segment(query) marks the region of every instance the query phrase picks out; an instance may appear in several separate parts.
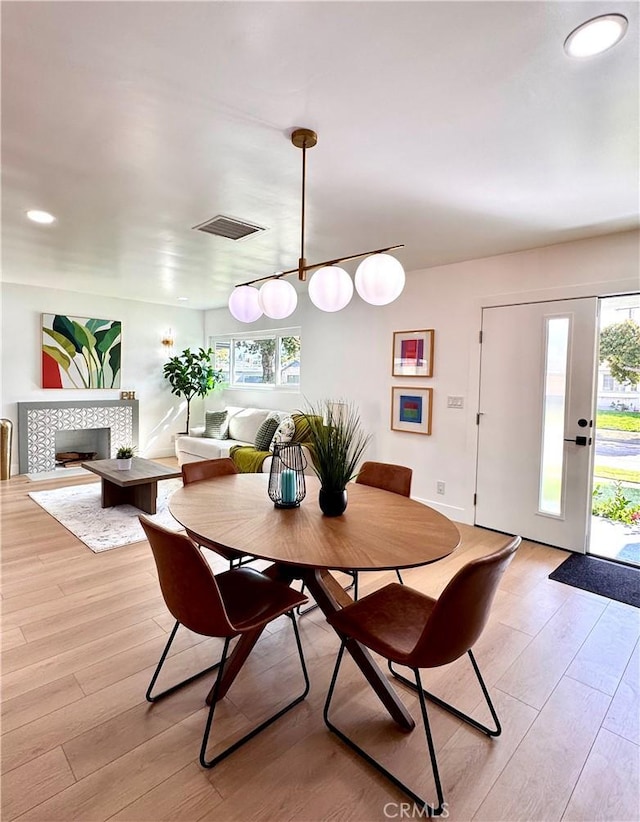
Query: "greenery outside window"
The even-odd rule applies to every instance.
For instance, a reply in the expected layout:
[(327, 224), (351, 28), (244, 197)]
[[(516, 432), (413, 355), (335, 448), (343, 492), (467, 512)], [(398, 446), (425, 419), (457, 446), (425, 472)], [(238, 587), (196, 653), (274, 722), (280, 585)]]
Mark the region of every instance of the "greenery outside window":
[(222, 371), (224, 380), (232, 388), (300, 388), (300, 328), (293, 328), (274, 331), (258, 332), (212, 337), (210, 344), (214, 351), (214, 367)]

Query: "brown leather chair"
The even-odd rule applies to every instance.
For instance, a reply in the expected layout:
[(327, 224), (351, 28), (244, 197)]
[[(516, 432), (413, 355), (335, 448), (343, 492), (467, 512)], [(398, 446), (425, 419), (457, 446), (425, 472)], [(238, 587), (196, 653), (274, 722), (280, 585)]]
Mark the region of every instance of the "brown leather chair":
[[(368, 486), (378, 488), (410, 498), (413, 469), (404, 466), (393, 464), (372, 461), (368, 461), (363, 463), (356, 479), (356, 483), (364, 484)], [(396, 568), (396, 574), (400, 583), (404, 584), (400, 571)], [(357, 575), (355, 580), (355, 599), (357, 599)]]
[(412, 478), (412, 469), (404, 466), (386, 463), (368, 461), (363, 463), (355, 482), (389, 491), (410, 498)]
[(184, 485), (194, 482), (232, 474), (237, 474), (238, 470), (235, 464), (230, 457), (216, 459), (195, 461), (195, 462), (184, 463), (181, 468), (183, 481)]
[[(183, 485), (210, 479), (239, 473), (237, 467), (230, 457), (184, 463), (181, 468)], [(231, 549), (221, 547), (213, 543), (204, 542), (200, 540), (198, 544), (222, 555), (230, 561), (230, 567), (252, 561), (254, 558)]]
[[(328, 617), (329, 622), (341, 636), (342, 642), (324, 708), (324, 719), (328, 728), (422, 807), (427, 807), (426, 802), (329, 721), (329, 711), (347, 639), (354, 640), (387, 659), (393, 676), (418, 692), (438, 800), (438, 807), (430, 806), (430, 815), (440, 815), (445, 807), (435, 751), (426, 708), (426, 698), (489, 736), (499, 736), (502, 731), (499, 720), (471, 649), (483, 631), (498, 584), (521, 541), (521, 537), (514, 537), (504, 548), (492, 554), (472, 560), (453, 577), (437, 600), (405, 586), (392, 583)], [(490, 729), (422, 688), (420, 668), (438, 667), (453, 662), (466, 653), (468, 654), (496, 727)], [(415, 683), (395, 671), (393, 663), (409, 667), (413, 671)]]
[[(138, 516), (152, 550), (165, 603), (176, 622), (147, 689), (146, 698), (149, 702), (155, 702), (210, 671), (218, 668), (200, 751), (200, 762), (203, 767), (211, 768), (304, 699), (309, 691), (309, 681), (294, 612), (294, 608), (305, 602), (306, 597), (288, 586), (250, 568), (234, 568), (215, 576), (196, 545), (185, 535), (167, 530), (143, 516)], [(206, 758), (207, 746), (231, 640), (240, 635), (260, 628), (286, 613), (291, 619), (305, 683), (304, 692), (257, 727), (210, 760)], [(152, 692), (180, 624), (203, 636), (224, 638), (224, 645), (220, 661), (156, 695)]]

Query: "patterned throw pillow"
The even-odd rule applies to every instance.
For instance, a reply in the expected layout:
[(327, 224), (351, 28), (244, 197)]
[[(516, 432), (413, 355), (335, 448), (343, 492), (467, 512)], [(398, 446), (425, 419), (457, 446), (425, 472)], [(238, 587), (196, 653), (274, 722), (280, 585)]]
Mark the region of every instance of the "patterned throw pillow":
[(270, 446), (271, 441), (279, 424), (277, 417), (268, 416), (259, 427), (255, 435), (254, 446), (258, 451), (268, 451)]
[(303, 443), (308, 442), (310, 438), (310, 428), (307, 416), (301, 413), (297, 413), (292, 415), (295, 427), (295, 433), (293, 439), (294, 442)]
[(229, 423), (227, 410), (221, 411), (205, 412), (205, 430), (203, 436), (207, 438), (224, 439), (228, 439), (228, 431)]
[(275, 444), (285, 444), (291, 442), (295, 432), (295, 424), (292, 417), (288, 416), (283, 419), (276, 430), (271, 443), (270, 450), (273, 451)]

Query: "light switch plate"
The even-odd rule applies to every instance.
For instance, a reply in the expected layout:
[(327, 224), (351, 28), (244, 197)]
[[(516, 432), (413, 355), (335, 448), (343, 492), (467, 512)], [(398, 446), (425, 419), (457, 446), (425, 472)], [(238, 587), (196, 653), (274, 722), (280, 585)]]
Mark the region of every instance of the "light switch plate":
[(458, 408), (460, 409), (464, 407), (464, 398), (461, 396), (447, 396), (447, 408)]

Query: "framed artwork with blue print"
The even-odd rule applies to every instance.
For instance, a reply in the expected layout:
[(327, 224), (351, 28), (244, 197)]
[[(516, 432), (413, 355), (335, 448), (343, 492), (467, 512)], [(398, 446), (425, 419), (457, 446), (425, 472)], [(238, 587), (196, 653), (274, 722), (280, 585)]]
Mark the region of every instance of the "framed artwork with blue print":
[(433, 388), (399, 387), (393, 386), (392, 393), (391, 430), (428, 435), (432, 433)]

